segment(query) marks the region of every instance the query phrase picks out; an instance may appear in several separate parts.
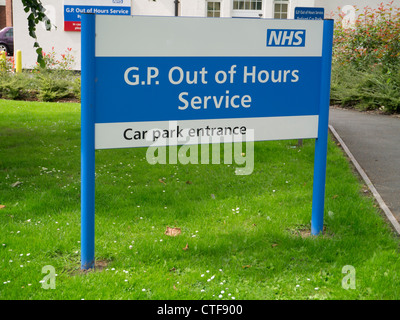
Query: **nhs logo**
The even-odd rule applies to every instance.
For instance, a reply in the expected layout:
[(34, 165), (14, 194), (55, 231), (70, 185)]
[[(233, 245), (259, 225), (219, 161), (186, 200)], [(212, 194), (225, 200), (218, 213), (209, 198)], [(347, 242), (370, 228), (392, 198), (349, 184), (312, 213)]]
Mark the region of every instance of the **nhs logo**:
[(271, 47), (305, 47), (306, 30), (293, 29), (267, 29), (266, 46)]

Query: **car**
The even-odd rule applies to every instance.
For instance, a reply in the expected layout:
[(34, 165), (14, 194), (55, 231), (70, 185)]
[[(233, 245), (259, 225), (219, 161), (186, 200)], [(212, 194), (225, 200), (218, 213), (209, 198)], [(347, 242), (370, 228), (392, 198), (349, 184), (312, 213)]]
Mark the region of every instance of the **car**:
[(14, 48), (13, 33), (13, 27), (6, 27), (1, 30), (0, 31), (0, 52), (3, 51), (5, 51), (7, 55), (11, 56), (12, 55), (13, 55)]

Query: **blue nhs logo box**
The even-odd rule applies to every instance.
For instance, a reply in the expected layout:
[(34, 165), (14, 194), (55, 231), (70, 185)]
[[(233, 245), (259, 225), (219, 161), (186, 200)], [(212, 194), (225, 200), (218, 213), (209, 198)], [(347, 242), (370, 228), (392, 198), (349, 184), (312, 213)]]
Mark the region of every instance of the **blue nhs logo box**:
[(305, 47), (306, 34), (306, 30), (302, 29), (303, 30), (295, 29), (267, 29), (266, 46), (269, 47)]

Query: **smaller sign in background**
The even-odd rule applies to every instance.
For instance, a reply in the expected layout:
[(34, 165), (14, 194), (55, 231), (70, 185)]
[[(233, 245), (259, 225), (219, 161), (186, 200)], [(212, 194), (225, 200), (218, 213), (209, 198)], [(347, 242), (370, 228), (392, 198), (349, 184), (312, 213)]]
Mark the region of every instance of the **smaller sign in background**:
[(101, 14), (106, 15), (131, 15), (131, 0), (64, 0), (64, 31), (81, 31), (81, 15), (85, 13)]
[(294, 19), (301, 20), (323, 20), (324, 18), (324, 8), (308, 7), (296, 7), (294, 13)]

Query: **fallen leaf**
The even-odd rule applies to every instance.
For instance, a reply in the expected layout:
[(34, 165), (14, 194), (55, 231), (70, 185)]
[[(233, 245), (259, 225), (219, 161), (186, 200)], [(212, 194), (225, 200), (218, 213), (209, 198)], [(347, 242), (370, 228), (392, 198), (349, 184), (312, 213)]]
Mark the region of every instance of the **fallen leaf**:
[(6, 207), (5, 205), (0, 205), (0, 209), (2, 209)]
[(251, 265), (246, 265), (241, 267), (244, 269), (251, 268)]
[(23, 183), (19, 181), (17, 181), (10, 186), (12, 187), (16, 187), (20, 185), (21, 184)]
[(192, 182), (190, 181), (186, 181), (186, 184), (192, 184)]
[(181, 234), (181, 229), (179, 228), (171, 228), (167, 226), (166, 228), (165, 235), (170, 236), (176, 236), (180, 234)]
[(335, 199), (339, 196), (337, 195), (335, 195), (334, 194), (333, 199)]
[(161, 183), (166, 184), (165, 181), (164, 181), (161, 179), (157, 180)]
[(279, 245), (275, 243), (271, 245), (271, 247), (275, 247)]
[(186, 251), (187, 250), (189, 249), (188, 242), (184, 248), (181, 248)]
[(178, 290), (174, 284), (173, 288), (174, 290)]

